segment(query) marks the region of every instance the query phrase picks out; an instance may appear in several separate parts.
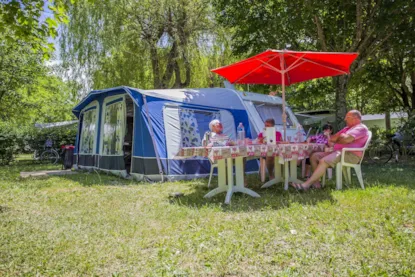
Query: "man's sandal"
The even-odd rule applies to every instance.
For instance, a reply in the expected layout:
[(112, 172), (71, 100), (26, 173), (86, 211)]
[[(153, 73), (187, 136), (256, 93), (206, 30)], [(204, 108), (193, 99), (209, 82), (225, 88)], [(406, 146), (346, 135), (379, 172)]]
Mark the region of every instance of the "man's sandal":
[(316, 189), (322, 189), (322, 186), (319, 182), (318, 185), (314, 184), (311, 185), (311, 188)]
[(291, 187), (292, 186), (298, 191), (307, 191), (311, 188), (309, 187), (305, 187), (301, 184), (291, 183)]

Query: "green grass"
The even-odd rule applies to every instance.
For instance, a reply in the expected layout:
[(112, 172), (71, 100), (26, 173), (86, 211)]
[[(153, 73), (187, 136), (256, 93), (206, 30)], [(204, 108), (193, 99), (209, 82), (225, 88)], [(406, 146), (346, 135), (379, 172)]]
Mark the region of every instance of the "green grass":
[[(0, 168), (0, 276), (7, 276), (78, 276), (82, 275), (111, 276), (415, 276), (415, 174), (413, 165), (390, 165), (383, 167), (368, 165), (364, 167), (366, 190), (360, 189), (355, 178), (352, 187), (336, 192), (332, 180), (323, 190), (299, 193), (291, 189), (285, 193), (281, 184), (266, 190), (259, 189), (259, 182), (254, 175), (248, 179), (262, 198), (256, 199), (238, 194), (234, 195), (230, 206), (223, 205), (225, 193), (209, 200), (202, 197), (208, 190), (204, 179), (186, 182), (155, 184), (138, 183), (102, 174), (90, 173), (35, 179), (19, 179), (19, 172), (38, 169), (55, 168), (59, 166), (36, 165), (20, 159), (14, 165)], [(171, 192), (183, 192), (184, 196), (177, 198), (168, 197)]]

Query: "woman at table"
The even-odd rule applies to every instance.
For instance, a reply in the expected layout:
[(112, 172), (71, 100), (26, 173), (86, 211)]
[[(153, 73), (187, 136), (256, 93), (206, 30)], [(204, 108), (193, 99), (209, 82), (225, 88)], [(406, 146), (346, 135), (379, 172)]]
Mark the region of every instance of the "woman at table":
[[(266, 166), (269, 174), (269, 178), (270, 180), (274, 179), (274, 157), (266, 157)], [(272, 118), (268, 118), (270, 119), (265, 120), (265, 127), (274, 127), (275, 125), (275, 120)], [(258, 142), (262, 144), (264, 144), (266, 143), (266, 139), (265, 134), (261, 132), (258, 136)], [(276, 142), (281, 141), (282, 141), (282, 136), (280, 132), (276, 131)]]
[[(308, 143), (313, 143), (326, 144), (326, 146), (331, 147), (335, 144), (329, 141), (331, 136), (333, 132), (333, 126), (329, 124), (325, 124), (323, 127), (323, 132), (314, 136), (310, 136), (307, 140)], [(306, 160), (306, 177), (309, 177), (310, 173), (310, 161), (308, 157)]]
[[(229, 140), (229, 137), (223, 134), (223, 126), (221, 122), (219, 120), (215, 119), (210, 122), (209, 125), (210, 132), (206, 132), (204, 135), (202, 143), (204, 144), (202, 145), (208, 145), (212, 146), (214, 141), (220, 140), (224, 140), (225, 141)], [(206, 142), (206, 135), (208, 135), (210, 141)]]

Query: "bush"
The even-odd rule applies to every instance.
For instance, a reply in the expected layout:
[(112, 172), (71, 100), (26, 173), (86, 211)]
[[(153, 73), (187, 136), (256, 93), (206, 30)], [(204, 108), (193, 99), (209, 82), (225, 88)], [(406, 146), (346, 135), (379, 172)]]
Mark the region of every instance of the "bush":
[(9, 125), (5, 124), (0, 124), (0, 165), (6, 165), (13, 161), (15, 153), (19, 150), (18, 143), (19, 139), (20, 141), (20, 136), (16, 129)]
[(376, 126), (374, 127), (369, 128), (372, 133), (372, 142), (379, 140), (385, 141), (396, 132), (396, 129), (386, 130), (386, 129)]
[(13, 161), (14, 157), (18, 154), (25, 153), (32, 153), (36, 150), (40, 152), (44, 150), (46, 141), (49, 137), (52, 140), (54, 148), (60, 148), (61, 145), (75, 144), (77, 129), (77, 125), (40, 129), (33, 127), (28, 127), (14, 126), (3, 123), (4, 124), (0, 124), (0, 165), (6, 165)]
[(61, 145), (75, 145), (76, 136), (77, 132), (77, 125), (73, 125), (69, 126), (57, 127), (43, 129), (31, 128), (25, 134), (22, 141), (20, 148), (24, 152), (32, 152), (36, 150), (40, 151), (44, 149), (46, 141), (50, 138), (52, 141), (54, 148), (60, 148)]

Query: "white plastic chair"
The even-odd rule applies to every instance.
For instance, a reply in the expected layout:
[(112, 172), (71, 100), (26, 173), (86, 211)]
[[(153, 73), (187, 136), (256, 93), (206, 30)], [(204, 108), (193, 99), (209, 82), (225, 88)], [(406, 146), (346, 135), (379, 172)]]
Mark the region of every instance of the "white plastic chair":
[[(361, 168), (361, 164), (363, 160), (365, 152), (369, 145), (372, 137), (372, 132), (368, 130), (368, 138), (363, 148), (343, 148), (342, 151), (341, 160), (336, 166), (336, 189), (342, 189), (342, 177), (344, 173), (345, 180), (347, 185), (351, 184), (351, 168), (354, 168), (357, 177), (362, 188), (364, 190), (364, 185), (362, 173)], [(350, 151), (361, 151), (362, 155), (359, 164), (354, 164), (345, 162), (345, 152)], [(323, 186), (325, 182), (325, 174), (323, 177)]]
[(214, 168), (217, 168), (218, 166), (219, 165), (215, 162), (213, 163), (209, 160), (211, 164), (210, 174), (208, 184), (208, 188), (210, 188), (210, 185), (213, 174)]

